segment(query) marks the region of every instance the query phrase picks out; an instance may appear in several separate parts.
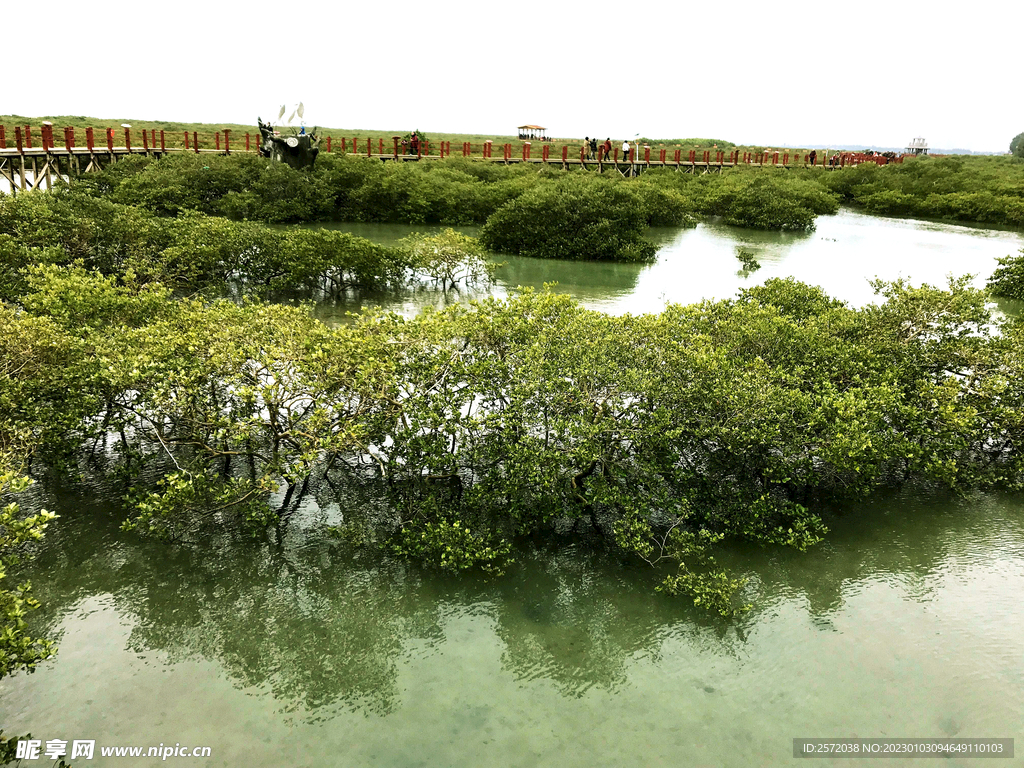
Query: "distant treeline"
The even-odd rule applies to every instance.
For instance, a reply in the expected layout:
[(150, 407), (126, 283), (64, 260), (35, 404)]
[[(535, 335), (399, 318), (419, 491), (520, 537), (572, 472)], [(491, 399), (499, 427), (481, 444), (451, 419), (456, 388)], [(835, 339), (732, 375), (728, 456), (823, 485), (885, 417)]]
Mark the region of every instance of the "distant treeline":
[(821, 179), (827, 188), (839, 195), (844, 202), (862, 207), (873, 213), (1021, 226), (1024, 222), (1024, 162), (1014, 157), (1000, 156), (996, 157), (980, 157), (918, 158), (894, 165), (880, 166), (868, 163), (825, 175)]

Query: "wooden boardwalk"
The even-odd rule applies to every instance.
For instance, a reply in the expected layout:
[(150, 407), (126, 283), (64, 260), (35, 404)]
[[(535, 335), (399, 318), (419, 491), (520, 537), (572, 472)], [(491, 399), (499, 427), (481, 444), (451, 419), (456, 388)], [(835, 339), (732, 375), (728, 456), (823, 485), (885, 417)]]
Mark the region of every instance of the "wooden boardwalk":
[[(624, 176), (636, 176), (649, 169), (666, 169), (693, 174), (716, 173), (738, 166), (791, 169), (808, 166), (809, 156), (798, 152), (755, 152), (712, 150), (653, 149), (648, 146), (636, 146), (620, 159), (618, 149), (592, 159), (584, 147), (541, 144), (534, 156), (531, 143), (523, 143), (516, 154), (511, 143), (495, 146), (489, 141), (475, 148), (467, 142), (453, 152), (450, 141), (432, 147), (425, 142), (409, 155), (396, 136), (390, 148), (382, 140), (343, 138), (335, 142), (328, 136), (320, 140), (320, 152), (350, 155), (387, 162), (421, 162), (456, 157), (506, 164), (542, 164), (600, 172), (617, 172)], [(55, 142), (53, 127), (46, 124), (34, 138), (29, 126), (15, 128), (14, 147), (0, 125), (0, 188), (8, 185), (12, 193), (52, 188), (84, 173), (96, 172), (132, 154), (158, 158), (175, 153), (211, 154), (258, 153), (259, 137), (244, 134), (244, 149), (231, 150), (230, 131), (217, 132), (213, 138), (214, 147), (200, 147), (200, 135), (184, 131), (184, 142), (179, 136), (167, 137), (164, 131), (143, 130), (141, 147), (132, 141), (130, 128), (124, 127), (122, 145), (114, 146), (115, 130), (106, 128), (99, 143), (92, 128), (86, 129), (86, 147), (76, 146), (74, 128), (64, 128), (64, 142)], [(867, 162), (887, 163), (886, 159), (851, 153), (835, 153), (826, 165), (824, 152), (816, 166), (832, 170)]]

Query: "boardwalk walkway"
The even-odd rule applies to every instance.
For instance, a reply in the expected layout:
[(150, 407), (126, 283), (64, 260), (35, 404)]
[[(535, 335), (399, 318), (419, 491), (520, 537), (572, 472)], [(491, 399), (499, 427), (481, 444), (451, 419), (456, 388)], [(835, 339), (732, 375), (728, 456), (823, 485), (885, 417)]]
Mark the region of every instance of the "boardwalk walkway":
[[(634, 147), (627, 156), (616, 148), (606, 155), (600, 150), (595, 157), (582, 146), (542, 144), (535, 155), (532, 143), (494, 145), (490, 140), (481, 145), (461, 144), (453, 153), (451, 141), (432, 145), (423, 141), (412, 154), (394, 136), (390, 147), (381, 139), (342, 138), (336, 141), (330, 136), (320, 138), (320, 152), (353, 155), (388, 162), (413, 162), (437, 160), (455, 156), (508, 164), (550, 164), (599, 172), (618, 172), (625, 176), (635, 176), (648, 169), (665, 168), (688, 173), (716, 173), (735, 166), (792, 168), (808, 166), (811, 162), (809, 154), (794, 152), (756, 152), (712, 150), (652, 149), (649, 145)], [(199, 133), (183, 132), (184, 142), (178, 136), (168, 137), (165, 131), (141, 130), (141, 143), (133, 142), (130, 128), (125, 127), (115, 143), (115, 129), (105, 129), (99, 142), (92, 128), (85, 129), (85, 146), (76, 145), (75, 128), (63, 128), (63, 141), (55, 141), (53, 127), (45, 123), (34, 137), (31, 126), (15, 127), (13, 141), (0, 125), (0, 187), (7, 186), (14, 192), (46, 189), (84, 173), (95, 172), (130, 155), (161, 157), (172, 153), (227, 154), (234, 152), (258, 153), (259, 136), (246, 133), (232, 151), (230, 130), (215, 132), (212, 143), (209, 136), (202, 136), (203, 143), (214, 145), (200, 147)], [(815, 165), (832, 170), (869, 162), (886, 164), (890, 158), (843, 152), (816, 157)]]

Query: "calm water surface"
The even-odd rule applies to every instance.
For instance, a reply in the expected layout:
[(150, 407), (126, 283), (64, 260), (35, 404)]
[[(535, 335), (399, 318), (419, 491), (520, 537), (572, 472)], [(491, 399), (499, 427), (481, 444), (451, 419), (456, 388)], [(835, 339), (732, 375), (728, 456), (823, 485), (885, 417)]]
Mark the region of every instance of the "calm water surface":
[[(707, 221), (692, 229), (658, 229), (649, 234), (661, 247), (655, 265), (573, 262), (505, 256), (499, 258), (508, 263), (498, 272), (498, 284), (489, 292), (501, 296), (521, 285), (541, 289), (545, 283), (557, 283), (558, 290), (572, 295), (588, 307), (613, 314), (658, 312), (669, 302), (686, 304), (708, 299), (730, 299), (742, 288), (760, 284), (771, 277), (792, 277), (821, 287), (829, 294), (859, 307), (875, 299), (869, 280), (905, 278), (913, 284), (946, 285), (948, 275), (975, 275), (974, 284), (982, 288), (997, 265), (995, 259), (1017, 253), (1024, 245), (1024, 233), (1017, 230), (997, 230), (953, 224), (871, 216), (845, 209), (835, 216), (818, 216), (816, 231), (807, 234), (760, 232)], [(478, 291), (440, 293), (432, 289), (395, 293), (363, 295), (321, 305), (317, 310), (324, 320), (340, 319), (345, 313), (369, 306), (382, 307), (412, 316), (427, 306), (438, 307), (486, 294)], [(441, 228), (387, 224), (343, 224), (334, 226), (389, 245), (413, 231), (432, 232)], [(749, 274), (741, 273), (736, 251), (739, 247), (754, 253), (762, 268)], [(1019, 309), (1017, 302), (999, 302), (1012, 311)], [(474, 235), (479, 229), (464, 226), (461, 230)]]
[(737, 622), (720, 622), (652, 591), (658, 575), (573, 546), (522, 552), (514, 571), (498, 579), (446, 579), (397, 563), (363, 561), (318, 527), (327, 516), (309, 508), (280, 541), (254, 541), (228, 534), (197, 546), (169, 546), (137, 540), (117, 530), (122, 513), (112, 491), (73, 487), (43, 500), (64, 515), (29, 572), (44, 606), (35, 624), (60, 638), (60, 654), (36, 673), (0, 682), (3, 728), (48, 739), (96, 738), (101, 745), (178, 743), (213, 747), (208, 766), (769, 766), (791, 764), (792, 738), (808, 736), (964, 736), (1021, 737), (1024, 706), (1024, 499), (979, 494), (963, 500), (911, 491), (834, 513), (829, 541), (806, 554), (738, 547), (725, 551), (723, 563), (748, 578), (753, 611)]
[[(449, 579), (398, 563), (364, 559), (323, 530), (337, 512), (309, 505), (281, 537), (255, 541), (228, 532), (197, 545), (167, 546), (120, 532), (122, 488), (98, 484), (48, 488), (28, 503), (61, 513), (36, 560), (11, 578), (30, 577), (44, 606), (33, 618), (35, 630), (59, 638), (60, 655), (34, 673), (0, 681), (0, 728), (45, 739), (96, 739), (100, 745), (208, 744), (214, 753), (205, 766), (524, 766), (772, 766), (792, 764), (793, 737), (1016, 737), (1018, 759), (990, 765), (1021, 764), (1024, 736), (1024, 498), (1002, 494), (953, 498), (918, 488), (831, 512), (829, 540), (806, 554), (736, 545), (721, 554), (723, 563), (747, 579), (753, 610), (738, 622), (719, 621), (653, 591), (660, 575), (570, 543), (523, 551), (505, 577)], [(511, 258), (496, 292), (554, 281), (589, 306), (616, 313), (654, 311), (669, 302), (727, 297), (768, 277), (795, 275), (857, 305), (872, 300), (868, 277), (942, 282), (946, 273), (977, 273), (980, 286), (999, 257), (1021, 248), (1021, 234), (843, 214), (821, 218), (813, 235), (758, 234), (710, 223), (685, 231), (655, 233), (665, 244), (654, 266), (571, 264)], [(453, 298), (421, 290), (395, 298), (368, 296), (318, 308), (327, 320), (369, 304), (409, 312)], [(737, 275), (736, 246), (754, 249), (765, 268), (751, 276)], [(82, 765), (159, 765), (158, 759), (97, 758)], [(411, 230), (391, 226), (357, 230), (385, 242)], [(957, 758), (885, 762), (915, 766), (978, 764)], [(200, 761), (169, 757), (167, 765)]]

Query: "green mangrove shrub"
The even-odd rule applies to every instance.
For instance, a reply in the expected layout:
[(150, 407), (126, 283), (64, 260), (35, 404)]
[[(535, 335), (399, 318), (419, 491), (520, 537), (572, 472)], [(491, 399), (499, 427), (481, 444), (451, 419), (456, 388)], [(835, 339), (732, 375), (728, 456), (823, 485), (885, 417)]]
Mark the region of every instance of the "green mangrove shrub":
[(726, 614), (742, 606), (741, 584), (715, 563), (714, 549), (731, 538), (804, 549), (827, 534), (822, 511), (835, 502), (915, 479), (961, 491), (981, 487), (1020, 487), (1024, 478), (1024, 360), (1019, 327), (1000, 326), (965, 279), (940, 288), (878, 283), (879, 303), (856, 310), (794, 280), (770, 280), (727, 301), (670, 307), (658, 315), (611, 317), (584, 309), (566, 296), (529, 292), (405, 318), (390, 314), (367, 314), (354, 324), (329, 329), (300, 308), (262, 303), (174, 299), (165, 288), (74, 266), (41, 264), (24, 277), (28, 289), (0, 311), (0, 434), (24, 435), (40, 457), (94, 450), (112, 435), (121, 472), (136, 479), (128, 528), (174, 540), (202, 537), (214, 526), (260, 531), (285, 525), (307, 493), (338, 504), (357, 540), (444, 570), (503, 569), (523, 536), (592, 540), (637, 562), (676, 566), (662, 589)]
[(579, 174), (564, 177), (552, 183), (538, 186), (500, 208), (489, 217), (481, 232), (480, 239), (484, 246), (495, 252), (543, 258), (645, 262), (655, 260), (656, 247), (643, 238), (648, 216), (642, 197), (625, 184), (611, 183)]
[(1024, 249), (1017, 255), (1010, 255), (996, 259), (999, 265), (987, 282), (987, 288), (993, 295), (1016, 299), (1024, 300)]
[(846, 202), (864, 207), (873, 213), (1005, 224), (1019, 226), (1024, 224), (1024, 166), (1009, 157), (959, 157), (937, 158), (922, 157), (880, 167), (871, 162), (837, 172), (817, 175), (821, 183), (836, 193)]
[(486, 260), (483, 248), (477, 239), (460, 233), (449, 228), (436, 235), (415, 234), (403, 239), (401, 245), (409, 255), (411, 265), (445, 290), (456, 287), (460, 281), (467, 285), (479, 283), (487, 284), (492, 282), (498, 266)]

